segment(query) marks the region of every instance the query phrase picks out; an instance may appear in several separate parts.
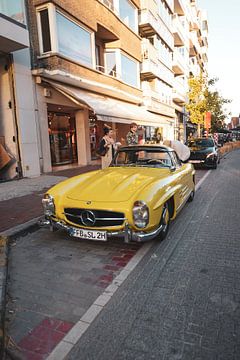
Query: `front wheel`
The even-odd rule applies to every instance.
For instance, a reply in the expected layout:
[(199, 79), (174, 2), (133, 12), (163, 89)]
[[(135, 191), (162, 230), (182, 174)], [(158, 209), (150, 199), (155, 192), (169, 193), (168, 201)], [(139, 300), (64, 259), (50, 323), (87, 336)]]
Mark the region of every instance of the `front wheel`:
[(170, 221), (170, 216), (169, 205), (166, 201), (166, 203), (164, 203), (161, 217), (160, 224), (162, 227), (162, 229), (160, 233), (156, 238), (161, 241), (165, 239), (167, 235), (169, 229)]

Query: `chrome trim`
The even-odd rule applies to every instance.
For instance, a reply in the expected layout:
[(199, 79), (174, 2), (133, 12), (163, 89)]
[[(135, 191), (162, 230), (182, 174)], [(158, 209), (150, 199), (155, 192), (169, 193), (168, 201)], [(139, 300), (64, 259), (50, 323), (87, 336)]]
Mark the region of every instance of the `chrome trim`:
[[(114, 217), (108, 218), (103, 218), (95, 217), (95, 220), (102, 220), (106, 221), (113, 220), (121, 220), (123, 221), (127, 219), (125, 218), (112, 218)], [(61, 214), (71, 216), (76, 218), (80, 218), (81, 220), (81, 215), (75, 215), (65, 212), (64, 212)]]
[[(163, 226), (161, 225), (151, 232), (137, 231), (132, 230), (129, 225), (128, 222), (125, 222), (123, 230), (113, 231), (108, 231), (107, 229), (107, 238), (117, 237), (124, 238), (124, 242), (126, 243), (130, 243), (131, 241), (138, 242), (146, 242), (152, 240), (157, 236), (159, 235), (163, 228)], [(76, 227), (68, 225), (68, 224), (61, 220), (55, 220), (47, 218), (48, 219), (41, 220), (39, 221), (39, 225), (41, 222), (41, 226), (50, 226), (50, 229), (61, 229), (67, 231), (70, 236), (71, 236), (71, 232), (72, 234), (74, 230), (82, 229), (77, 227)], [(94, 229), (90, 229), (88, 230), (92, 230)], [(99, 229), (95, 229), (93, 230), (97, 230)], [(103, 231), (102, 228), (101, 231)]]

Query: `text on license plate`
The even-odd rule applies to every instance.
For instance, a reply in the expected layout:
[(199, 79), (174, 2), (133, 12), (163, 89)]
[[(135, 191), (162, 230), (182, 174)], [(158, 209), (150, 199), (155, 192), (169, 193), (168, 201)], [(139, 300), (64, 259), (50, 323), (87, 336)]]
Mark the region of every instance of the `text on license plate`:
[(75, 229), (69, 234), (72, 236), (78, 237), (84, 239), (94, 240), (101, 241), (107, 241), (107, 232), (105, 231), (90, 230), (80, 229)]

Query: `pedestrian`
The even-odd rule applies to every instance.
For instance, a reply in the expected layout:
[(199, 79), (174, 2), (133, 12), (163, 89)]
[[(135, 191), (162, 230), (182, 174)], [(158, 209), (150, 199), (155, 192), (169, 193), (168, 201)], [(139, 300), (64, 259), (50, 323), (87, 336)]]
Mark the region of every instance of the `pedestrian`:
[(133, 122), (133, 123), (130, 124), (130, 131), (127, 133), (126, 138), (127, 145), (134, 145), (138, 144), (138, 136), (137, 132), (138, 126), (137, 124)]
[(156, 143), (161, 144), (162, 144), (162, 137), (161, 133), (157, 133), (155, 140)]
[(116, 147), (113, 137), (113, 130), (109, 127), (104, 127), (103, 132), (104, 130), (104, 135), (100, 142), (99, 148), (97, 152), (101, 157), (102, 163), (102, 169), (103, 169), (109, 166), (113, 158), (115, 149)]

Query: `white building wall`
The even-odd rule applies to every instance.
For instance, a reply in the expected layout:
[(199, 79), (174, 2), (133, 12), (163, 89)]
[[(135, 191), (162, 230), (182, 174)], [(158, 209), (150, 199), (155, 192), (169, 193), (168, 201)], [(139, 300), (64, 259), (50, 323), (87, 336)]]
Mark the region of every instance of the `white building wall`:
[(14, 178), (17, 174), (16, 170), (17, 164), (17, 151), (16, 142), (14, 142), (14, 136), (16, 140), (16, 134), (14, 124), (14, 114), (11, 104), (13, 105), (11, 93), (9, 72), (8, 69), (8, 63), (7, 58), (3, 57), (0, 60), (0, 138), (1, 142), (5, 149), (12, 159), (10, 164), (6, 167), (0, 171), (0, 178), (4, 180), (11, 178)]
[(32, 80), (29, 49), (23, 49), (25, 50), (20, 50), (13, 53), (14, 65), (13, 71), (14, 79), (14, 87), (16, 106), (18, 126), (19, 128), (19, 142), (21, 155), (23, 176), (26, 177), (40, 176), (39, 152), (38, 148), (35, 109), (33, 88), (33, 84)]

